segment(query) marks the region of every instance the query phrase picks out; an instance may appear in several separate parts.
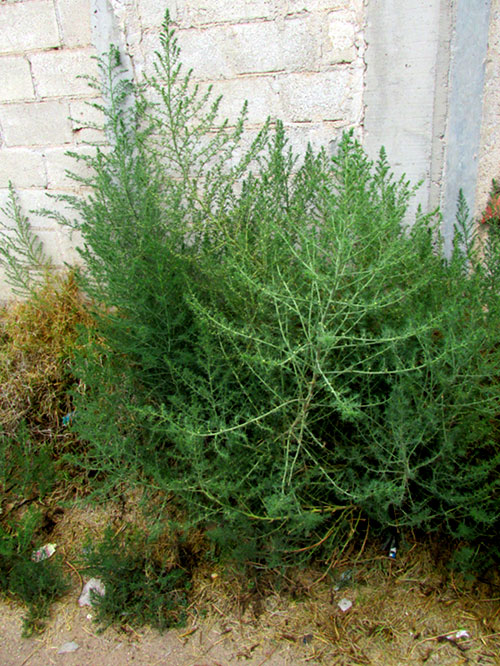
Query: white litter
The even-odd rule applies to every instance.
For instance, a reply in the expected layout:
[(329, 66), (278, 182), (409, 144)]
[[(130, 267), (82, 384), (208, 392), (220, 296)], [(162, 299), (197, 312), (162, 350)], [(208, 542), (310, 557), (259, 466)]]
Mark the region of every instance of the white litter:
[(60, 649), (58, 650), (58, 654), (61, 654), (74, 652), (79, 649), (79, 645), (75, 642), (71, 641), (62, 645)]
[(49, 543), (34, 551), (33, 552), (31, 557), (32, 561), (39, 562), (47, 559), (51, 557), (55, 553), (56, 549), (56, 544)]
[(346, 612), (348, 610), (352, 607), (352, 603), (349, 599), (343, 598), (338, 602), (338, 606), (342, 612)]
[(470, 634), (465, 630), (459, 630), (454, 634), (448, 635), (447, 638), (449, 640), (454, 640), (462, 638), (470, 639)]
[(105, 587), (101, 580), (95, 578), (91, 578), (85, 585), (79, 598), (78, 601), (79, 606), (92, 606), (91, 595), (91, 591), (103, 597), (105, 593)]

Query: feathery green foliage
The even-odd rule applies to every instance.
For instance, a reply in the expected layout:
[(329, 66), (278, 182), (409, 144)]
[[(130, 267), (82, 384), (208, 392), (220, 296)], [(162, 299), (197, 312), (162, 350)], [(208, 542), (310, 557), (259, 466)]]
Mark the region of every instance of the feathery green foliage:
[(237, 159), (245, 112), (234, 129), (216, 123), (218, 105), (182, 73), (179, 50), (167, 16), (154, 76), (136, 88), (120, 72), (117, 51), (112, 51), (107, 64), (101, 62), (106, 129), (112, 149), (85, 158), (94, 174), (84, 181), (92, 193), (86, 200), (68, 199), (80, 216), (73, 224), (83, 236), (84, 287), (97, 304), (97, 327), (78, 363), (78, 373), (87, 390), (79, 399), (79, 416), (74, 428), (90, 444), (86, 463), (114, 483), (132, 480), (173, 494), (193, 523), (216, 525), (209, 531), (220, 547), (238, 557), (275, 564), (312, 552), (315, 542), (326, 548), (349, 533), (353, 509), (358, 506), (380, 526), (418, 527), (473, 541), (492, 540), (499, 526), (498, 357), (498, 242), (491, 235), (484, 262), (476, 251), (471, 222), (461, 200), (453, 257), (443, 259), (437, 214), (421, 214), (409, 227), (406, 216), (413, 190), (406, 181), (393, 179), (384, 151), (373, 164), (350, 132), (344, 134), (335, 157), (309, 149), (301, 162), (288, 145), (284, 127), (278, 121), (272, 133), (266, 125), (244, 157)]
[(40, 514), (34, 511), (29, 511), (20, 521), (6, 529), (0, 525), (0, 591), (12, 594), (27, 605), (27, 613), (23, 620), (23, 636), (29, 636), (42, 629), (49, 612), (50, 606), (54, 601), (66, 592), (69, 586), (62, 570), (61, 560), (56, 556), (40, 561), (35, 561), (32, 556), (33, 550), (36, 544), (35, 538), (40, 526), (41, 521)]
[(137, 533), (120, 540), (109, 529), (100, 543), (96, 544), (89, 543), (84, 550), (83, 560), (89, 573), (101, 580), (105, 588), (105, 595), (93, 594), (91, 600), (96, 612), (95, 620), (104, 628), (112, 624), (120, 626), (148, 624), (160, 630), (183, 624), (185, 620), (185, 611), (187, 604), (186, 590), (188, 586), (186, 573), (179, 567), (167, 568), (155, 560), (151, 553), (152, 543), (148, 544), (145, 535)]
[(28, 218), (23, 212), (12, 183), (9, 181), (9, 192), (6, 205), (0, 212), (11, 222), (7, 224), (0, 220), (0, 263), (4, 268), (6, 280), (15, 294), (26, 296), (31, 294), (43, 283), (43, 279), (52, 266), (52, 262), (45, 252), (42, 243), (32, 229)]

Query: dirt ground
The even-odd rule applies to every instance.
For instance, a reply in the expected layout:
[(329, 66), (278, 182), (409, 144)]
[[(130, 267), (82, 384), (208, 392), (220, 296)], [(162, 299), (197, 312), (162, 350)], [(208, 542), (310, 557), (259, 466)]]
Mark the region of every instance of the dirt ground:
[[(289, 585), (279, 592), (271, 586), (265, 594), (244, 595), (231, 575), (206, 571), (198, 582), (194, 601), (189, 610), (187, 626), (160, 634), (150, 629), (110, 628), (101, 633), (92, 618), (92, 608), (79, 608), (77, 601), (82, 582), (74, 575), (74, 590), (52, 608), (51, 616), (44, 633), (27, 639), (21, 638), (23, 609), (5, 599), (0, 606), (0, 665), (5, 666), (48, 666), (52, 664), (68, 666), (121, 666), (125, 664), (140, 666), (288, 666), (307, 664), (348, 666), (366, 664), (393, 666), (409, 664), (430, 664), (441, 666), (500, 664), (500, 590), (493, 594), (494, 586), (457, 580), (434, 567), (427, 552), (414, 548), (394, 561), (377, 554), (356, 560), (354, 567), (347, 557), (336, 563), (328, 577), (317, 571), (304, 572), (286, 579)], [(74, 643), (75, 652), (60, 652), (67, 643)], [(338, 603), (347, 601), (353, 606), (343, 611)]]

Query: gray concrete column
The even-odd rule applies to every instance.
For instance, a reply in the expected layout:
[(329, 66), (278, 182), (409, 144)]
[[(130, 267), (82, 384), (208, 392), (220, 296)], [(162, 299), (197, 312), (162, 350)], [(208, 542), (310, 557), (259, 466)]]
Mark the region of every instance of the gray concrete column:
[(441, 193), (441, 208), (443, 215), (443, 231), (446, 251), (451, 250), (458, 194), (462, 188), (470, 209), (474, 213), (480, 141), (485, 64), (487, 50), (491, 0), (456, 0), (454, 4), (454, 28), (451, 42), (448, 115), (445, 148), (444, 181)]
[(458, 191), (462, 188), (473, 211), (480, 133), (482, 100), (489, 20), (490, 0), (368, 0), (366, 8), (366, 62), (364, 140), (368, 153), (374, 158), (382, 145), (386, 148), (390, 164), (397, 175), (406, 174), (413, 184), (422, 183), (411, 211), (420, 203), (426, 211), (440, 205), (443, 215), (443, 232), (447, 249), (449, 249), (453, 232)]

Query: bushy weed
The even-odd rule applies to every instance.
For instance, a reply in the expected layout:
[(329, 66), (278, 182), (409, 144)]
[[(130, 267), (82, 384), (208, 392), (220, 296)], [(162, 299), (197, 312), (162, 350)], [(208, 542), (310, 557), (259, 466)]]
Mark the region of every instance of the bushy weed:
[[(89, 443), (95, 466), (105, 465), (114, 478), (141, 470), (148, 482), (179, 498), (193, 521), (217, 524), (212, 534), (221, 546), (241, 557), (274, 563), (297, 555), (308, 542), (330, 545), (353, 506), (359, 506), (381, 526), (422, 527), (470, 540), (492, 537), (498, 524), (498, 386), (496, 249), (492, 246), (489, 268), (475, 255), (472, 223), (462, 209), (452, 258), (443, 258), (437, 216), (419, 213), (410, 227), (406, 217), (412, 190), (408, 182), (393, 179), (383, 150), (377, 163), (370, 162), (351, 133), (345, 134), (334, 157), (309, 150), (302, 161), (289, 149), (283, 125), (264, 131), (235, 168), (226, 166), (242, 132), (213, 127), (218, 103), (200, 95), (188, 76), (183, 77), (174, 32), (166, 22), (154, 77), (146, 81), (161, 101), (155, 106), (120, 75), (116, 52), (110, 55), (104, 96), (113, 103), (104, 109), (113, 152), (87, 157), (95, 175), (85, 183), (93, 190), (87, 201), (71, 201), (80, 214), (86, 289), (104, 307), (98, 314), (98, 330), (107, 350), (79, 363), (88, 392), (81, 400), (82, 417), (75, 428)], [(113, 472), (108, 461), (120, 461), (120, 470)]]
[(65, 221), (83, 237), (80, 253), (85, 265), (78, 282), (94, 306), (85, 347), (77, 347), (74, 371), (82, 389), (74, 394), (78, 412), (73, 428), (87, 444), (84, 464), (114, 484), (136, 482), (176, 498), (190, 524), (205, 525), (220, 548), (238, 558), (272, 565), (312, 555), (315, 543), (326, 552), (352, 532), (352, 512), (360, 507), (379, 527), (420, 528), (493, 548), (499, 522), (498, 348), (500, 252), (497, 235), (490, 233), (482, 252), (463, 199), (459, 206), (453, 254), (443, 257), (438, 212), (407, 218), (413, 189), (407, 181), (394, 179), (384, 152), (372, 163), (350, 131), (345, 133), (333, 158), (323, 151), (294, 155), (281, 122), (265, 126), (247, 152), (240, 149), (246, 109), (234, 128), (216, 123), (219, 101), (202, 92), (182, 69), (176, 36), (166, 17), (153, 76), (137, 87), (123, 76), (116, 48), (99, 65), (103, 81), (89, 80), (104, 98), (105, 130), (112, 148), (81, 157), (93, 170), (89, 178), (76, 178), (91, 192), (86, 198), (62, 197), (78, 214)]
[(7, 526), (0, 526), (0, 590), (4, 593), (9, 593), (27, 606), (27, 612), (23, 619), (23, 635), (28, 636), (43, 629), (45, 620), (48, 616), (51, 604), (68, 590), (69, 584), (63, 572), (60, 558), (55, 554), (49, 559), (38, 561), (33, 556), (34, 551), (40, 544), (41, 515), (35, 511), (28, 511), (23, 517)]
[(96, 612), (95, 620), (104, 628), (112, 624), (123, 627), (149, 625), (161, 630), (180, 625), (184, 622), (187, 603), (187, 590), (189, 586), (189, 579), (185, 570), (177, 566), (168, 565), (154, 556), (154, 544), (145, 534), (138, 532), (118, 536), (108, 529), (99, 543), (89, 542), (84, 549), (83, 562), (88, 573), (101, 581), (105, 589), (103, 596), (91, 591), (91, 600)]

